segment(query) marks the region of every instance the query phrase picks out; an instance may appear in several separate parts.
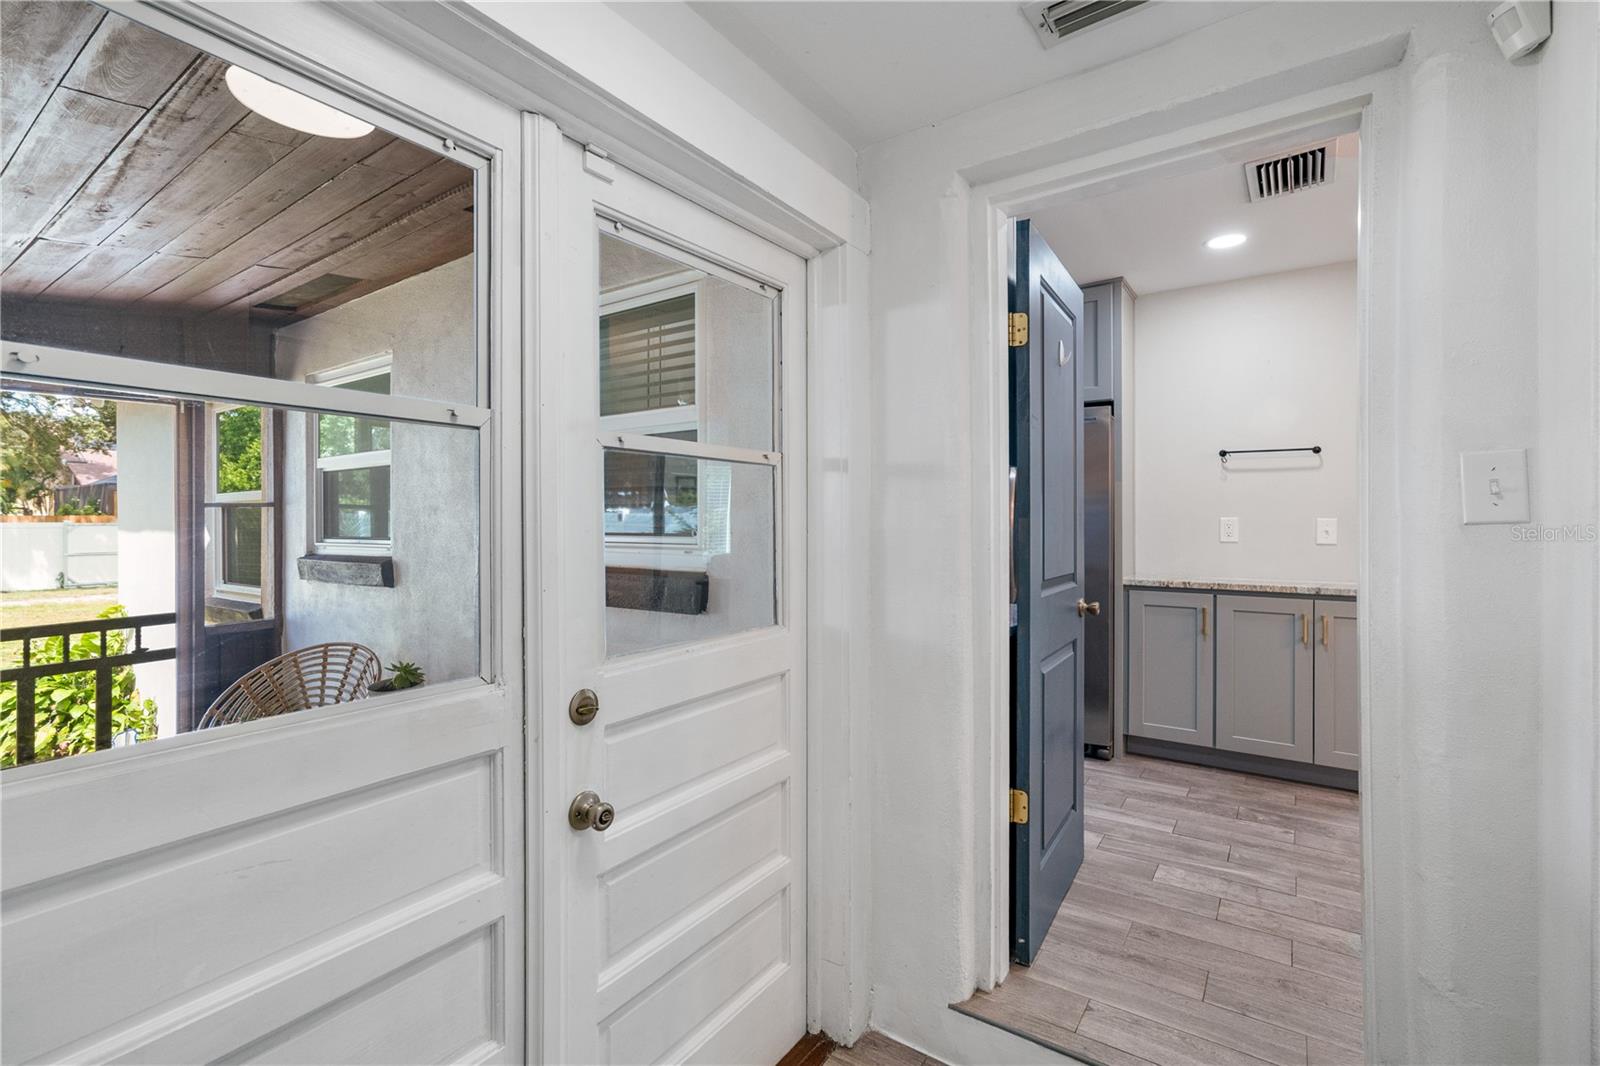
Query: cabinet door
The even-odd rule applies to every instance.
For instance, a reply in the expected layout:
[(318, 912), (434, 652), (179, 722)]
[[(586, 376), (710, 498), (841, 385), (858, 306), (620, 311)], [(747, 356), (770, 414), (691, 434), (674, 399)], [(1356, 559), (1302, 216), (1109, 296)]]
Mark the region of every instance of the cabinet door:
[(1313, 601), (1297, 597), (1217, 596), (1216, 748), (1309, 763), (1313, 758), (1313, 659), (1311, 643)]
[(1214, 597), (1210, 594), (1156, 590), (1133, 590), (1129, 597), (1129, 733), (1137, 736), (1211, 747), (1214, 735), (1213, 670)]
[(1118, 286), (1114, 281), (1084, 288), (1084, 350), (1081, 360), (1083, 403), (1112, 402), (1115, 398), (1115, 376), (1118, 353), (1118, 332), (1115, 327), (1118, 315)]
[(1356, 770), (1360, 768), (1357, 616), (1356, 605), (1353, 601), (1319, 600), (1315, 602), (1316, 620), (1314, 727), (1315, 762), (1320, 765)]

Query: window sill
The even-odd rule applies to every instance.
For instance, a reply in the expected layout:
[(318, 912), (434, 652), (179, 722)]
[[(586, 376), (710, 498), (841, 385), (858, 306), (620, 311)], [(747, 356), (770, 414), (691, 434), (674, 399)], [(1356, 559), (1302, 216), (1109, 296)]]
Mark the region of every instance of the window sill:
[(370, 556), (313, 554), (300, 557), (297, 561), (299, 578), (308, 581), (369, 587), (396, 587), (395, 571), (392, 558), (387, 556)]
[(608, 568), (651, 570), (705, 574), (711, 555), (700, 550), (648, 545), (607, 543), (604, 552), (605, 563)]

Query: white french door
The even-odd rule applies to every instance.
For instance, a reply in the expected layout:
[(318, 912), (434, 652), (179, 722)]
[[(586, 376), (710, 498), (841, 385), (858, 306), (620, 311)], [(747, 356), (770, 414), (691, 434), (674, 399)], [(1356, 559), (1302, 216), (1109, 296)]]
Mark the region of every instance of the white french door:
[[(243, 64), (473, 169), (474, 291), (451, 324), (478, 342), (455, 350), (482, 361), (476, 403), (455, 405), (319, 388), (307, 383), (62, 350), (20, 359), (9, 342), (3, 370), (84, 386), (145, 389), (163, 395), (413, 419), (416, 434), (468, 433), (476, 475), (436, 490), (429, 506), (456, 509), (459, 557), (478, 562), (468, 586), (478, 609), (433, 604), (433, 634), (476, 634), (479, 667), (406, 693), (298, 712), (5, 770), (0, 779), (0, 1058), (6, 1062), (293, 1062), (298, 1063), (525, 1062), (524, 722), (520, 430), (520, 115), (345, 21), (337, 5), (118, 6), (119, 11), (226, 62)], [(351, 640), (402, 614), (391, 599), (369, 599)], [(403, 583), (423, 573), (431, 560), (394, 539)], [(127, 553), (123, 573), (164, 563), (158, 556)], [(338, 93), (312, 78), (335, 69), (350, 82)], [(275, 61), (238, 43), (271, 41)]]
[[(557, 449), (553, 553), (544, 560), (558, 620), (546, 644), (552, 667), (544, 688), (543, 837), (553, 873), (544, 898), (544, 1058), (560, 1063), (775, 1063), (805, 1030), (804, 261), (567, 141), (559, 167), (560, 353), (542, 370), (547, 441)], [(615, 812), (605, 828), (573, 828), (571, 805), (585, 791)], [(568, 704), (582, 689), (593, 692), (599, 709), (585, 725)]]

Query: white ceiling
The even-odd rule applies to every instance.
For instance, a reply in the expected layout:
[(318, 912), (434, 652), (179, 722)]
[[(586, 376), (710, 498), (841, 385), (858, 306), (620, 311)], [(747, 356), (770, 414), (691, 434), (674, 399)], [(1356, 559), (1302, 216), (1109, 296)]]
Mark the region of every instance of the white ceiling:
[[(1240, 162), (1210, 167), (1196, 172), (1153, 179), (1111, 192), (1034, 211), (1029, 217), (1080, 285), (1123, 276), (1137, 293), (1144, 294), (1352, 260), (1356, 257), (1358, 166), (1358, 136), (1348, 133), (1337, 140), (1332, 183), (1272, 200), (1250, 203)], [(1242, 232), (1249, 238), (1242, 247), (1214, 252), (1203, 245), (1208, 238), (1226, 232)]]
[(1021, 91), (1156, 47), (1195, 29), (1260, 5), (1260, 0), (1152, 2), (1046, 49), (1042, 46), (1017, 3), (1004, 0), (942, 0), (914, 3), (873, 0), (821, 3), (810, 0), (703, 0), (690, 4), (697, 13), (858, 149), (976, 108)]

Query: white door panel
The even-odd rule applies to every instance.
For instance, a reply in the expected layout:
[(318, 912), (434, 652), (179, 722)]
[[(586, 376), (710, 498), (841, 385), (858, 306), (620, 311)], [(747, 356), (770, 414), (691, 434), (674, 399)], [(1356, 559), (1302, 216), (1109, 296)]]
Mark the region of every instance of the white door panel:
[[(548, 938), (546, 964), (565, 987), (547, 990), (547, 1012), (560, 1021), (546, 1033), (551, 1061), (595, 1063), (776, 1062), (805, 1029), (803, 354), (804, 262), (624, 170), (608, 182), (583, 170), (583, 149), (568, 142), (563, 163), (564, 360), (551, 391), (561, 395), (560, 544), (560, 686), (546, 701), (547, 767), (562, 787), (547, 792), (546, 837), (563, 858), (565, 873), (553, 887), (563, 918)], [(682, 452), (700, 461), (755, 459), (774, 481), (774, 516), (731, 512), (733, 551), (773, 559), (774, 624), (702, 637), (704, 619), (669, 615), (660, 606), (629, 611), (654, 639), (683, 642), (637, 654), (607, 654), (607, 574), (631, 565), (602, 534), (604, 459), (599, 394), (599, 238), (600, 233), (708, 276), (732, 280), (772, 303), (774, 366), (751, 377), (777, 385), (773, 449), (741, 450), (706, 432), (709, 388), (699, 385), (700, 433)], [(586, 788), (616, 806), (616, 822), (604, 833), (568, 827), (566, 803)], [(579, 727), (568, 720), (567, 697), (582, 687), (596, 691), (601, 709), (593, 723)], [(765, 592), (759, 567), (741, 588), (758, 607)], [(729, 587), (713, 585), (703, 612), (715, 611)], [(707, 522), (710, 506), (697, 489), (696, 522)], [(717, 337), (696, 340), (697, 367)]]
[[(491, 417), (481, 436), (480, 615), (435, 620), (480, 632), (484, 680), (446, 682), (368, 702), (319, 709), (7, 770), (0, 777), (0, 1062), (213, 1062), (386, 1063), (450, 1061), (525, 1061), (524, 724), (521, 505), (521, 191), (523, 161), (521, 116), (345, 21), (328, 5), (232, 5), (225, 14), (124, 7), (129, 16), (232, 62), (270, 38), (276, 57), (314, 55), (336, 39), (347, 98), (318, 87), (314, 62), (279, 72), (290, 83), (384, 122), (384, 114), (433, 115), (483, 170), (477, 189), (479, 329)], [(443, 136), (395, 119), (392, 128), (436, 147)]]

